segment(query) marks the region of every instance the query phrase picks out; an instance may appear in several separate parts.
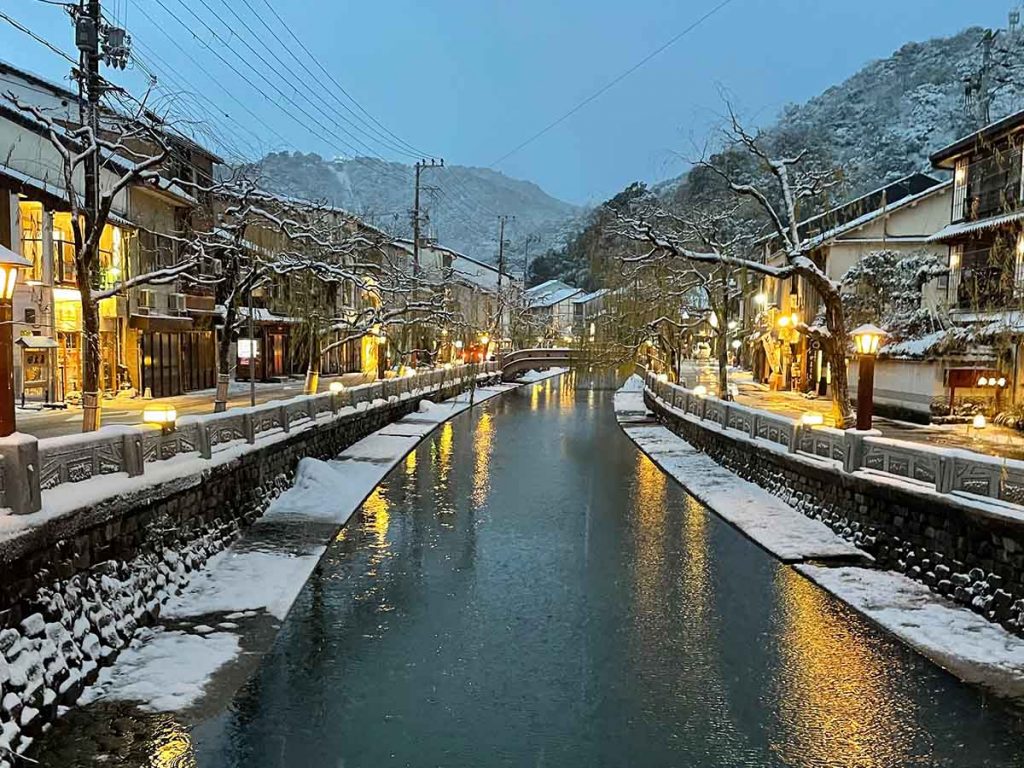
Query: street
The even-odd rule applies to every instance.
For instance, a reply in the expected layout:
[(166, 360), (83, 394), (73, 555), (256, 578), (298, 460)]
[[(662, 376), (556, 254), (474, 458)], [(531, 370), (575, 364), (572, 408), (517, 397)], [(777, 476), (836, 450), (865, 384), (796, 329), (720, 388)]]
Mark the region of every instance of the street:
[[(174, 406), (179, 417), (188, 414), (200, 414), (213, 412), (215, 390), (209, 389), (174, 397), (147, 400), (142, 398), (112, 398), (103, 401), (102, 420), (103, 425), (132, 425), (142, 423), (142, 411), (149, 405), (156, 403)], [(18, 431), (40, 438), (81, 433), (82, 413), (81, 407), (70, 407), (64, 410), (17, 410), (16, 417)], [(256, 383), (256, 402), (260, 403), (291, 398), (303, 394), (303, 379), (292, 379), (281, 383)], [(250, 403), (249, 383), (244, 381), (231, 381), (229, 389), (228, 407), (247, 407)], [(332, 381), (340, 380), (347, 386), (354, 386), (365, 382), (367, 378), (364, 374), (353, 373), (335, 377), (322, 377), (319, 384), (319, 391), (324, 392)]]

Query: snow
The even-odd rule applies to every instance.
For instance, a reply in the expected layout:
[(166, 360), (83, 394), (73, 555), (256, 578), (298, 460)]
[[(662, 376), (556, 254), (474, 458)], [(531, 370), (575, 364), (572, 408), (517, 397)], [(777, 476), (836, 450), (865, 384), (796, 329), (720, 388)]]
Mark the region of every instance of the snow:
[(138, 702), (142, 710), (154, 712), (164, 712), (185, 709), (201, 698), (207, 680), (240, 652), (238, 636), (227, 632), (200, 634), (156, 629), (145, 630), (131, 647), (122, 652), (113, 666), (102, 669), (96, 683), (84, 692), (79, 703), (84, 704), (103, 698)]
[(933, 661), (966, 682), (983, 686), (1000, 695), (1016, 697), (1024, 696), (1024, 640), (965, 607), (961, 607), (934, 593), (926, 586), (898, 573), (855, 567), (830, 568), (812, 565), (798, 565), (798, 571)]
[[(121, 654), (110, 670), (105, 670), (90, 698), (143, 702), (143, 708), (170, 711), (192, 706), (204, 695), (211, 695), (210, 681), (220, 668), (244, 652), (249, 655), (267, 651), (274, 635), (246, 621), (234, 622), (229, 619), (254, 619), (264, 616), (283, 621), (330, 542), (387, 473), (440, 424), (469, 408), (469, 392), (408, 416), (355, 443), (330, 462), (305, 457), (298, 466), (293, 486), (272, 502), (266, 513), (243, 533), (230, 547), (210, 558), (205, 569), (196, 573), (181, 594), (168, 600), (160, 616), (178, 626), (192, 626), (191, 632), (161, 629), (149, 632), (145, 643)], [(473, 400), (478, 404), (518, 387), (518, 383), (478, 387)], [(295, 539), (280, 536), (280, 530), (297, 531)], [(217, 695), (230, 695), (229, 686), (218, 686)]]
[(623, 430), (651, 460), (679, 482), (693, 496), (783, 562), (797, 562), (835, 558), (848, 560), (871, 561), (869, 555), (836, 535), (825, 523), (809, 518), (758, 486), (739, 477), (696, 449), (661, 425), (627, 421), (622, 424)]
[(564, 374), (570, 370), (567, 368), (554, 368), (546, 370), (532, 370), (528, 371), (521, 376), (519, 380), (522, 383), (533, 383)]
[(824, 523), (810, 519), (764, 489), (737, 476), (648, 416), (641, 392), (623, 388), (615, 395), (614, 404), (617, 418), (624, 432), (652, 461), (681, 484), (693, 496), (783, 562), (798, 562), (811, 559), (837, 558), (870, 561), (870, 556), (839, 537)]

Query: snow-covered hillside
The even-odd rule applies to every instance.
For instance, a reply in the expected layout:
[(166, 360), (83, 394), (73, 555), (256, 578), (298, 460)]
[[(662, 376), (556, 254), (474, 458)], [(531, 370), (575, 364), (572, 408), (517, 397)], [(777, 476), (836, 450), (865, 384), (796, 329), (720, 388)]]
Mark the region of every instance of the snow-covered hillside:
[[(421, 205), (425, 213), (425, 234), (472, 257), (493, 263), (497, 259), (498, 215), (516, 216), (506, 227), (507, 256), (511, 270), (520, 272), (527, 245), (531, 257), (551, 248), (557, 248), (578, 228), (576, 221), (584, 212), (578, 207), (550, 196), (534, 183), (513, 179), (489, 169), (459, 166), (429, 168), (422, 176)], [(275, 191), (293, 196), (327, 201), (358, 214), (368, 222), (399, 236), (410, 237), (415, 172), (411, 166), (372, 158), (326, 160), (317, 155), (281, 152), (268, 155), (261, 161), (265, 183)]]

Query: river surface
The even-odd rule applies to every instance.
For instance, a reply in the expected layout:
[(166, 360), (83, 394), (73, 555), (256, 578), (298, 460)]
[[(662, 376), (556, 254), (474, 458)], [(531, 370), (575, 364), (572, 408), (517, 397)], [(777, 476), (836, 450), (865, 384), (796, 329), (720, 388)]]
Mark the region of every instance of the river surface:
[(382, 766), (722, 766), (1015, 766), (1024, 764), (1024, 736), (1019, 711), (958, 681), (903, 646), (754, 545), (685, 493), (633, 447), (615, 424), (610, 391), (575, 390), (570, 379), (523, 387), (444, 425), (387, 477), (333, 544), (291, 612), (272, 650), (226, 712), (189, 729), (154, 719), (151, 734), (134, 738), (146, 765), (375, 768)]

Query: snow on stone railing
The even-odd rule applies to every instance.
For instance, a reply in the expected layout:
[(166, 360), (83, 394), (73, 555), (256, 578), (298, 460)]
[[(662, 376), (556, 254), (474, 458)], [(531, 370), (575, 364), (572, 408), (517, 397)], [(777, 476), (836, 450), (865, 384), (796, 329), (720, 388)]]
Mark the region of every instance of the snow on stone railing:
[(309, 395), (211, 414), (182, 416), (173, 431), (165, 432), (158, 426), (148, 424), (107, 426), (95, 432), (41, 439), (18, 433), (0, 440), (0, 501), (17, 514), (34, 512), (40, 508), (41, 492), (63, 484), (80, 482), (104, 475), (123, 474), (132, 477), (143, 475), (147, 464), (171, 459), (180, 455), (191, 455), (207, 459), (236, 445), (257, 443), (261, 439), (336, 416), (342, 408), (363, 409), (378, 401), (411, 396), (415, 392), (424, 393), (462, 382), (472, 376), (489, 376), (501, 371), (498, 363), (466, 365), (380, 381), (332, 392)]
[(808, 425), (780, 415), (716, 398), (657, 378), (654, 374), (648, 374), (645, 381), (648, 392), (676, 411), (722, 429), (739, 432), (750, 438), (786, 448), (786, 452), (815, 457), (849, 473), (864, 471), (904, 479), (944, 494), (968, 494), (1024, 506), (1024, 461), (1000, 458), (956, 448), (938, 448), (922, 444), (881, 437), (878, 433)]

